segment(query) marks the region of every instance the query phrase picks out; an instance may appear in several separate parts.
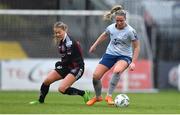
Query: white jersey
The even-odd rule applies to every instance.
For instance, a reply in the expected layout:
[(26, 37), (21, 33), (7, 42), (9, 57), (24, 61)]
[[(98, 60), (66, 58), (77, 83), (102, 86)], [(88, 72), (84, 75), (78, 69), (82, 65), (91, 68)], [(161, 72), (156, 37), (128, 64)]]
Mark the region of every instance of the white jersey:
[(106, 53), (109, 54), (119, 56), (119, 55), (123, 55), (127, 56), (132, 57), (133, 53), (132, 48), (132, 40), (136, 40), (138, 39), (137, 36), (136, 31), (129, 25), (128, 25), (123, 29), (121, 30), (116, 28), (115, 26), (116, 24), (114, 23), (110, 25), (106, 28), (106, 30), (105, 31), (107, 35), (108, 33), (110, 40), (110, 42), (106, 50)]

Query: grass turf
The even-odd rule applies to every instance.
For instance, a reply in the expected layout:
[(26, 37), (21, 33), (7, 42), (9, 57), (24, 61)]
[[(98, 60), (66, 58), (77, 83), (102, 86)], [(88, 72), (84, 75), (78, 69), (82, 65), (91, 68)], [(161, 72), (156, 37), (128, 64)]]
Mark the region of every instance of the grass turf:
[[(46, 102), (45, 104), (29, 105), (28, 103), (31, 101), (36, 100), (38, 96), (38, 92), (32, 91), (0, 91), (0, 114), (133, 114), (131, 113), (140, 114), (155, 114), (153, 113), (160, 114), (179, 114), (180, 112), (180, 92), (179, 92), (172, 90), (167, 90), (165, 91), (161, 91), (158, 93), (130, 93), (126, 94), (128, 95), (130, 99), (130, 103), (129, 107), (125, 108), (118, 108), (114, 106), (111, 106), (107, 105), (105, 101), (96, 104), (92, 106), (86, 106), (83, 100), (84, 99), (79, 96), (73, 96), (63, 95), (57, 92), (51, 92), (47, 95)], [(116, 94), (112, 95), (115, 96)]]

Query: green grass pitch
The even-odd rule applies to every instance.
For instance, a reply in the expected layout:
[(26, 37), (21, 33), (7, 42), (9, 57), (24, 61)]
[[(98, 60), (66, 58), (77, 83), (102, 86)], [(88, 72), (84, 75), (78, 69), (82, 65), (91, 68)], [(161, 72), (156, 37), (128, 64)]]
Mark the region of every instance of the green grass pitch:
[[(83, 100), (80, 96), (73, 96), (63, 95), (57, 92), (50, 92), (47, 96), (45, 104), (29, 105), (28, 103), (33, 100), (36, 100), (38, 96), (38, 92), (34, 91), (0, 91), (0, 114), (133, 114), (131, 113), (140, 114), (155, 114), (153, 113), (160, 114), (179, 114), (180, 112), (180, 92), (172, 90), (168, 90), (164, 91), (160, 91), (159, 93), (127, 93), (130, 99), (130, 105), (126, 108), (118, 108), (114, 106), (111, 106), (107, 105), (105, 101), (96, 104), (92, 106), (86, 106)], [(114, 98), (117, 93), (113, 95)], [(105, 93), (102, 95), (105, 96)]]

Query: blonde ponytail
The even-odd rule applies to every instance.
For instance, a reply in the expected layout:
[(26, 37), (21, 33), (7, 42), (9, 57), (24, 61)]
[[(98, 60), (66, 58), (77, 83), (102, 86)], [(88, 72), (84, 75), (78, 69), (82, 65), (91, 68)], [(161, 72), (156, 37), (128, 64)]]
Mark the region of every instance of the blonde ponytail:
[(108, 12), (103, 16), (103, 20), (108, 21), (112, 20), (112, 16), (111, 12)]
[(108, 11), (103, 17), (103, 18), (106, 22), (106, 19), (108, 21), (112, 20), (112, 17), (114, 13), (118, 11), (123, 10), (123, 7), (120, 5), (116, 5), (112, 7), (109, 13)]

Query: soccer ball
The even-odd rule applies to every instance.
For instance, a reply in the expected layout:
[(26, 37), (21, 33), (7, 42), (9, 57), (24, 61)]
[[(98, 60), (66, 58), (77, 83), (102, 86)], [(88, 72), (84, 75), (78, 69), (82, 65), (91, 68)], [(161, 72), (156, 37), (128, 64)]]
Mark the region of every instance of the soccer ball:
[(129, 97), (125, 94), (118, 94), (115, 98), (114, 103), (115, 101), (115, 106), (118, 107), (126, 107), (130, 104), (129, 99)]

